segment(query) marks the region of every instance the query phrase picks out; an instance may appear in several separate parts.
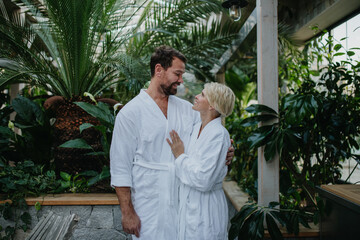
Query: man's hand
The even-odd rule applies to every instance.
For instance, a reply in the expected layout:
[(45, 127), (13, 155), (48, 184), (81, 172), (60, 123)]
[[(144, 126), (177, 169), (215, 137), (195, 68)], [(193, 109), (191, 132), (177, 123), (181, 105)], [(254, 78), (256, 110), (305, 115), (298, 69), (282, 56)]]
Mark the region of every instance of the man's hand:
[(226, 165), (230, 165), (230, 163), (231, 163), (234, 156), (234, 150), (235, 150), (233, 146), (233, 139), (230, 139), (231, 143), (231, 145), (228, 150), (226, 158)]
[(122, 224), (123, 230), (127, 233), (135, 235), (137, 237), (141, 236), (140, 235), (141, 223), (140, 219), (134, 210), (132, 213), (126, 213), (122, 215)]
[(115, 187), (116, 192), (119, 202), (121, 210), (122, 216), (122, 223), (123, 229), (126, 233), (135, 235), (136, 237), (140, 237), (141, 223), (140, 219), (135, 211), (131, 201), (131, 194), (130, 187)]

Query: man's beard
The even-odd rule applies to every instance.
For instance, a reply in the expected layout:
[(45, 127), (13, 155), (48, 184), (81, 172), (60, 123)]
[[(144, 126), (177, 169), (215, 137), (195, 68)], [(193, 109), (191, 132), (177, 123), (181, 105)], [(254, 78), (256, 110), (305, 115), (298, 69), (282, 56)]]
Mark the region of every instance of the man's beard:
[(181, 85), (175, 82), (168, 86), (163, 85), (165, 84), (160, 85), (161, 89), (163, 90), (164, 94), (168, 96), (171, 95), (175, 95), (177, 92), (177, 88), (173, 88), (174, 85)]

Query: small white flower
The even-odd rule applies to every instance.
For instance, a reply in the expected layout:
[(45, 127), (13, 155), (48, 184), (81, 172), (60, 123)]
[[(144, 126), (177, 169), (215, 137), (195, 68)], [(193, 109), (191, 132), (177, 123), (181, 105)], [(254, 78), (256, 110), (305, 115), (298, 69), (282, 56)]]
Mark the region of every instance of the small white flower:
[(13, 122), (11, 121), (9, 121), (8, 124), (8, 128), (9, 128), (13, 131), (15, 131), (15, 127)]
[(50, 118), (50, 120), (49, 121), (51, 126), (53, 126), (56, 121), (56, 118)]
[(118, 103), (113, 106), (114, 111), (114, 115), (116, 115), (116, 111), (123, 105), (120, 103)]
[(98, 103), (97, 102), (92, 94), (91, 94), (87, 92), (85, 92), (84, 95), (85, 97), (89, 97), (94, 103)]

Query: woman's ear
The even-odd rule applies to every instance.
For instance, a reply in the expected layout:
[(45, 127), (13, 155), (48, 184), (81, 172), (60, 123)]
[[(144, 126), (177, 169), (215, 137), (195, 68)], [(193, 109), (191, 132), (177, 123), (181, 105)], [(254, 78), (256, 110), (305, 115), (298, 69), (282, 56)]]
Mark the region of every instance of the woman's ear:
[(213, 106), (209, 105), (209, 110), (214, 113), (216, 117), (221, 116), (221, 115)]

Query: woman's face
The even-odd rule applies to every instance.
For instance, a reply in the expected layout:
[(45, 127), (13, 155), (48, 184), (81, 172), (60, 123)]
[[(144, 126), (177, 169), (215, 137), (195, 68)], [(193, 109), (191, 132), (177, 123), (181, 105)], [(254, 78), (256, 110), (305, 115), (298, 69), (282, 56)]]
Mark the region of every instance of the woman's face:
[(206, 111), (210, 109), (210, 106), (205, 94), (204, 90), (201, 90), (203, 91), (199, 94), (195, 96), (195, 99), (194, 104), (192, 108), (197, 111), (201, 112)]

